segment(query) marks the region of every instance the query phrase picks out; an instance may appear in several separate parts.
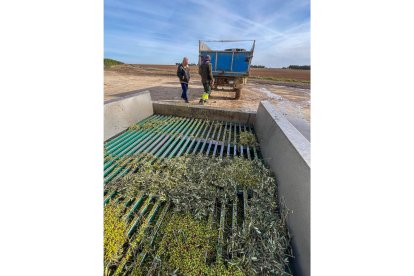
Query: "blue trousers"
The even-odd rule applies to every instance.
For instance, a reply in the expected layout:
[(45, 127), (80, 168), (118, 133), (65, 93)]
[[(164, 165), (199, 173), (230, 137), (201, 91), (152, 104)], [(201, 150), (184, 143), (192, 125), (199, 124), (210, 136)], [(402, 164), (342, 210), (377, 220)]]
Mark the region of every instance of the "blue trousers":
[(185, 100), (188, 101), (187, 93), (188, 89), (188, 83), (183, 83), (182, 81), (181, 85), (182, 89), (182, 93), (181, 97)]

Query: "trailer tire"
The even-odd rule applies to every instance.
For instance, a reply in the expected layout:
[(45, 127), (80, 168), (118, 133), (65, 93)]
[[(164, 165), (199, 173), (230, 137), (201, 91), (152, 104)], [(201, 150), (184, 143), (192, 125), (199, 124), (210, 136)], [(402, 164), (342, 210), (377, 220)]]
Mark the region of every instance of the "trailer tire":
[(236, 87), (235, 92), (235, 98), (236, 100), (240, 99), (241, 95), (241, 89), (237, 89)]

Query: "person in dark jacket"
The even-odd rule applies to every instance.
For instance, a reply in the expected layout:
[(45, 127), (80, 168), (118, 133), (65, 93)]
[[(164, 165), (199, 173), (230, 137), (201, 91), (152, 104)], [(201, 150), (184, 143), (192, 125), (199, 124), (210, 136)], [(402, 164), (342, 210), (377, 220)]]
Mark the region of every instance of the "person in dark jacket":
[(188, 97), (188, 93), (187, 95), (188, 89), (188, 84), (190, 80), (190, 76), (189, 59), (186, 57), (184, 57), (182, 63), (178, 66), (177, 71), (177, 75), (179, 79), (181, 84), (182, 92), (181, 98), (183, 98), (187, 104), (188, 102), (189, 104)]
[(206, 103), (211, 92), (211, 86), (213, 85), (214, 81), (213, 75), (212, 72), (211, 57), (208, 55), (202, 57), (202, 63), (199, 67), (199, 71), (204, 89), (204, 93), (202, 95), (202, 99), (201, 97), (200, 102), (201, 104)]

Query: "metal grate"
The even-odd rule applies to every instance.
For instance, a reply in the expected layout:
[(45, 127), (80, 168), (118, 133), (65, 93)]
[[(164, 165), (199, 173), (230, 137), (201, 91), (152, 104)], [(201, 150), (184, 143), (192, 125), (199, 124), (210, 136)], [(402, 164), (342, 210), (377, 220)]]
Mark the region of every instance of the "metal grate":
[[(240, 132), (249, 132), (254, 134), (253, 126), (236, 123), (158, 115), (154, 115), (136, 124), (135, 130), (130, 129), (105, 143), (104, 185), (129, 173), (133, 173), (133, 169), (125, 162), (115, 162), (113, 158), (136, 157), (139, 162), (161, 162), (165, 159), (176, 157), (186, 154), (202, 153), (212, 158), (231, 158), (235, 156), (240, 156), (250, 159), (261, 159), (260, 148), (240, 144)], [(134, 250), (135, 262), (139, 264), (142, 272), (148, 271), (150, 267), (154, 267), (156, 263), (145, 250), (140, 247), (144, 235), (150, 237), (151, 246), (156, 239), (161, 225), (168, 222), (172, 214), (172, 203), (163, 201), (156, 195), (149, 195), (141, 194), (134, 199), (126, 199), (115, 191), (110, 193), (105, 187), (104, 192), (104, 205), (111, 201), (115, 201), (119, 204), (123, 204), (125, 208), (125, 219), (129, 226), (128, 237), (137, 240), (136, 248), (126, 248), (124, 256), (115, 270), (115, 274), (122, 272), (125, 265), (132, 261), (128, 256), (128, 252)], [(215, 197), (215, 208), (213, 213), (209, 215), (209, 226), (218, 229), (217, 250), (214, 260), (231, 258), (227, 253), (234, 243), (232, 233), (239, 227), (245, 228), (248, 223), (247, 216), (251, 194), (245, 189), (240, 191), (231, 198)], [(151, 155), (141, 155), (147, 152)]]

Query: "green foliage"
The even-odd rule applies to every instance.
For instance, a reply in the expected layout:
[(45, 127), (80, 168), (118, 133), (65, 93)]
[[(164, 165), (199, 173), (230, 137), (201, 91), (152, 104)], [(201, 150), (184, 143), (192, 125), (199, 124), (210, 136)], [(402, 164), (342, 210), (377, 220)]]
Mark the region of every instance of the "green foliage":
[(121, 62), (113, 59), (108, 58), (104, 58), (104, 66), (105, 68), (109, 68), (115, 65), (123, 64), (125, 64)]
[(172, 217), (169, 223), (164, 230), (163, 237), (157, 253), (161, 258), (162, 262), (158, 269), (165, 273), (171, 273), (175, 271), (181, 275), (244, 275), (241, 272), (234, 269), (227, 269), (221, 262), (210, 266), (206, 264), (205, 260), (206, 252), (215, 251), (215, 242), (217, 235), (217, 231), (210, 229), (204, 221), (196, 220), (190, 214), (182, 213), (175, 213)]
[(112, 183), (108, 184), (111, 190), (115, 188), (120, 192), (125, 194), (129, 197), (133, 197), (141, 191), (153, 194), (157, 194), (169, 199), (173, 202), (177, 211), (190, 210), (197, 218), (206, 217), (213, 207), (213, 203), (211, 199), (215, 197), (217, 192), (217, 188), (224, 189), (227, 194), (234, 194), (238, 188), (243, 187), (254, 188), (257, 184), (257, 180), (259, 171), (256, 170), (256, 162), (237, 157), (233, 159), (212, 159), (199, 154), (194, 156), (183, 156), (176, 158), (165, 160), (161, 163), (152, 164), (148, 162), (141, 165), (136, 174), (129, 175)]
[(125, 167), (129, 169), (130, 171), (134, 171), (136, 169), (141, 165), (141, 161), (144, 160), (150, 160), (154, 158), (156, 158), (152, 154), (145, 152), (141, 152), (141, 153), (130, 155), (117, 156), (115, 155), (109, 154), (104, 158), (104, 162), (114, 162), (110, 165), (112, 166), (119, 167)]
[[(290, 238), (286, 226), (287, 209), (282, 208), (282, 214), (278, 214), (277, 209), (276, 184), (268, 169), (258, 160), (249, 160), (238, 157), (230, 159), (209, 158), (202, 155), (186, 155), (176, 158), (163, 160), (163, 162), (153, 163), (147, 162), (140, 165), (136, 173), (124, 177), (108, 184), (111, 190), (116, 190), (127, 198), (134, 198), (138, 193), (156, 194), (171, 201), (174, 205), (175, 218), (170, 220), (171, 228), (167, 227), (160, 242), (161, 248), (166, 248), (167, 244), (175, 244), (169, 247), (170, 253), (160, 250), (160, 262), (169, 269), (178, 269), (178, 274), (201, 269), (207, 275), (213, 270), (212, 276), (221, 268), (219, 275), (226, 274), (227, 267), (219, 262), (215, 267), (208, 267), (200, 261), (200, 253), (213, 248), (208, 242), (211, 233), (203, 224), (214, 209), (214, 199), (220, 195), (221, 198), (233, 198), (238, 190), (245, 188), (254, 196), (249, 200), (249, 207), (246, 219), (246, 228), (239, 227), (233, 237), (235, 242), (232, 252), (226, 252), (234, 256), (227, 265), (236, 271), (242, 271), (248, 275), (265, 274), (288, 275), (287, 269), (291, 253), (289, 244)], [(193, 260), (183, 252), (174, 251), (174, 247), (191, 249)], [(181, 233), (182, 237), (178, 238), (177, 233)], [(192, 240), (197, 246), (193, 248)]]
[(162, 126), (168, 124), (168, 122), (164, 121), (148, 121), (141, 125), (138, 124), (130, 126), (128, 129), (129, 130), (137, 131), (140, 130), (154, 129), (154, 128)]
[(240, 133), (240, 144), (244, 146), (253, 147), (259, 146), (258, 145), (256, 138), (254, 134), (250, 132), (245, 132), (245, 131)]
[(126, 222), (121, 218), (122, 214), (122, 206), (111, 203), (104, 207), (104, 263), (105, 271), (108, 272), (110, 267), (115, 264), (121, 255), (122, 251), (122, 247), (127, 239), (126, 235), (127, 227)]

